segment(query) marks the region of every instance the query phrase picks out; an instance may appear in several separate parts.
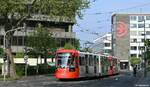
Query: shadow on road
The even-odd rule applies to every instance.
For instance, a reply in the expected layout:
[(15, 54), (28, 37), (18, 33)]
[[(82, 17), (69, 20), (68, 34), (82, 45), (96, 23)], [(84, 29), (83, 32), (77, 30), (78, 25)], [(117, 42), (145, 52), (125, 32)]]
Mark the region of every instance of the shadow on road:
[(108, 76), (102, 76), (88, 77), (84, 77), (76, 79), (60, 79), (57, 81), (62, 81), (66, 82), (73, 81), (82, 81), (95, 80), (102, 80), (107, 78), (111, 78), (109, 77), (113, 78), (114, 76), (114, 78), (119, 75), (121, 74), (117, 74), (115, 75), (110, 75), (112, 76), (106, 75)]

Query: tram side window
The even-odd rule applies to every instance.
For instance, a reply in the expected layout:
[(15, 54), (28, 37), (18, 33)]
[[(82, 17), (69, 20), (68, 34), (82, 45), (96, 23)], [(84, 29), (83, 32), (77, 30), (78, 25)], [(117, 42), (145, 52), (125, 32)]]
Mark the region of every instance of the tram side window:
[(85, 55), (85, 64), (88, 65), (88, 59), (89, 61), (88, 55)]
[(91, 54), (89, 57), (89, 66), (93, 66), (94, 65), (93, 62), (94, 64), (93, 56)]
[(95, 55), (94, 57), (94, 65), (98, 64), (97, 63), (97, 59)]
[(85, 62), (85, 58), (80, 56), (79, 59), (79, 61), (80, 65), (84, 65), (85, 64), (84, 60)]
[(74, 60), (75, 64), (75, 67), (78, 67), (79, 63), (79, 59), (76, 55), (74, 58), (75, 58), (75, 62)]

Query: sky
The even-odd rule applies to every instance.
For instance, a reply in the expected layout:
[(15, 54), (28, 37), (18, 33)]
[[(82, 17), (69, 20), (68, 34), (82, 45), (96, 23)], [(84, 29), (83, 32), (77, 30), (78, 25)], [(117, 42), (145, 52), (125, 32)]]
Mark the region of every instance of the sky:
[(92, 42), (97, 38), (107, 33), (111, 32), (111, 18), (112, 14), (117, 13), (150, 13), (150, 0), (90, 0), (96, 2), (91, 2), (90, 7), (83, 12), (84, 16), (82, 20), (78, 18), (77, 19), (77, 25), (76, 23), (73, 27), (73, 30), (76, 34), (76, 38), (80, 39), (80, 43), (82, 48), (87, 41)]

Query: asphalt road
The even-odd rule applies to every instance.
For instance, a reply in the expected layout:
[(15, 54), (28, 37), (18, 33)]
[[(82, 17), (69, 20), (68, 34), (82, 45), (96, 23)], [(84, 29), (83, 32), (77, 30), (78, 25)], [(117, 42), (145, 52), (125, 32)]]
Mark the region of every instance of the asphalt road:
[[(5, 82), (1, 81), (0, 83), (0, 87), (142, 87), (141, 85), (137, 84), (137, 77), (133, 77), (132, 74), (128, 73), (124, 73), (119, 75), (108, 77), (100, 78), (84, 79), (77, 80), (73, 81), (60, 81), (54, 78), (56, 77), (49, 75), (32, 76), (26, 77), (28, 78), (23, 78), (19, 80), (13, 81), (9, 81)], [(149, 87), (150, 85), (146, 84), (146, 85), (143, 86), (145, 87)]]

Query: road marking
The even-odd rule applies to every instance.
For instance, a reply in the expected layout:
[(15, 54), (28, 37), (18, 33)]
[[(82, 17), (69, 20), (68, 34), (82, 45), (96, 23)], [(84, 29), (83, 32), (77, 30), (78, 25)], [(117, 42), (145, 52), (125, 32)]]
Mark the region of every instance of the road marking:
[(150, 87), (150, 85), (146, 84), (137, 84), (134, 86), (139, 87)]

